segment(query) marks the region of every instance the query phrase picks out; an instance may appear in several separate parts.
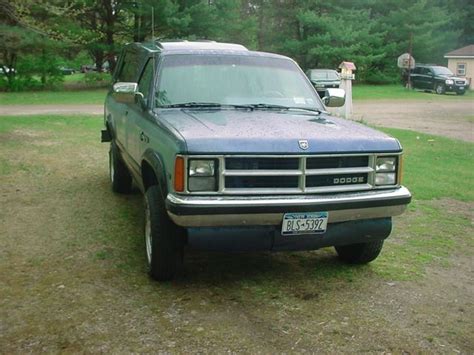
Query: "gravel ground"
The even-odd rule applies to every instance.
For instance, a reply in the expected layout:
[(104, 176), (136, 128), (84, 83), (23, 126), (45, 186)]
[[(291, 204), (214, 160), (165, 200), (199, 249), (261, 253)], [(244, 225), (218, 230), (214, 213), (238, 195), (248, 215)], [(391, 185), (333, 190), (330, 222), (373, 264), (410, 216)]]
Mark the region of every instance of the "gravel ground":
[(461, 100), (454, 98), (451, 100), (436, 100), (436, 96), (427, 93), (431, 98), (426, 100), (406, 101), (385, 100), (363, 101), (354, 102), (354, 119), (363, 121), (373, 125), (387, 127), (407, 129), (430, 134), (438, 135), (470, 142), (474, 142), (474, 100)]

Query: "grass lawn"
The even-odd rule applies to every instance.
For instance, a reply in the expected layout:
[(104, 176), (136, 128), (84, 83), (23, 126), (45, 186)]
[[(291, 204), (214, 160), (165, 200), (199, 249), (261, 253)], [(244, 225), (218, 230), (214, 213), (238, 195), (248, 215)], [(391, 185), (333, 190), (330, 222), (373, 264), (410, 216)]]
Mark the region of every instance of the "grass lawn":
[(67, 83), (74, 83), (83, 82), (86, 74), (78, 72), (70, 75), (64, 75), (64, 82)]
[[(462, 259), (471, 261), (474, 253), (472, 217), (472, 204), (474, 200), (473, 144), (394, 129), (385, 130), (400, 139), (405, 148), (405, 182), (415, 198), (405, 214), (395, 219), (395, 227), (379, 258), (369, 265), (352, 266), (339, 263), (332, 248), (311, 252), (226, 254), (187, 252), (183, 275), (172, 283), (155, 283), (146, 275), (143, 233), (143, 202), (141, 194), (119, 195), (111, 192), (107, 164), (108, 145), (100, 143), (101, 117), (78, 116), (50, 116), (0, 117), (0, 195), (2, 199), (0, 238), (0, 276), (2, 291), (2, 335), (0, 345), (5, 353), (28, 352), (164, 352), (178, 353), (199, 352), (260, 352), (264, 353), (299, 352), (351, 353), (355, 352), (436, 353), (452, 349), (468, 353), (472, 348), (472, 295), (463, 280), (470, 278), (472, 269), (458, 264)], [(425, 279), (428, 268), (436, 268), (435, 281)], [(460, 279), (455, 287), (444, 287), (447, 281)], [(445, 274), (452, 268), (455, 259), (455, 278)], [(446, 294), (446, 302), (437, 302)]]
[(410, 90), (405, 88), (401, 85), (371, 85), (357, 84), (353, 86), (353, 100), (375, 100), (380, 99), (419, 100), (435, 99), (446, 100), (472, 100), (474, 97), (474, 91), (468, 90), (465, 95), (462, 96), (450, 93), (445, 95), (437, 95), (433, 93), (416, 90)]
[(0, 93), (0, 105), (30, 105), (53, 104), (103, 104), (104, 102), (107, 91), (106, 89), (99, 89), (95, 90), (60, 91), (48, 91), (22, 92)]

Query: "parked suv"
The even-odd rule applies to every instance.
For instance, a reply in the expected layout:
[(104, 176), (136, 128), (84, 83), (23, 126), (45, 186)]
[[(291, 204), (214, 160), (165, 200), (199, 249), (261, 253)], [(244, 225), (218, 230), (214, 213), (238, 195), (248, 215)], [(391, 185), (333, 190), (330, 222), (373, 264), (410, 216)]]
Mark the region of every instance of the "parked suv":
[(344, 101), (343, 89), (330, 89), (322, 101), (308, 79), (293, 60), (280, 55), (250, 51), (240, 45), (209, 42), (184, 42), (129, 44), (123, 50), (113, 77), (115, 82), (106, 99), (103, 141), (110, 141), (109, 166), (113, 192), (130, 192), (133, 179), (145, 197), (145, 211), (144, 242), (150, 275), (157, 280), (169, 280), (174, 276), (185, 246), (215, 250), (244, 251), (273, 250), (309, 250), (334, 246), (340, 258), (348, 263), (366, 263), (375, 259), (381, 251), (384, 240), (391, 232), (392, 216), (401, 214), (411, 199), (409, 191), (401, 185), (402, 147), (396, 139), (363, 125), (331, 116), (325, 106), (341, 106)]
[(306, 72), (306, 74), (314, 86), (321, 97), (323, 97), (327, 88), (339, 88), (341, 81), (339, 73), (335, 70), (329, 69), (311, 69)]
[(466, 79), (454, 76), (454, 75), (447, 67), (432, 65), (417, 65), (410, 75), (412, 86), (413, 88), (427, 90), (432, 90), (439, 94), (443, 94), (446, 92), (454, 92), (459, 95), (463, 95), (469, 87), (469, 83)]

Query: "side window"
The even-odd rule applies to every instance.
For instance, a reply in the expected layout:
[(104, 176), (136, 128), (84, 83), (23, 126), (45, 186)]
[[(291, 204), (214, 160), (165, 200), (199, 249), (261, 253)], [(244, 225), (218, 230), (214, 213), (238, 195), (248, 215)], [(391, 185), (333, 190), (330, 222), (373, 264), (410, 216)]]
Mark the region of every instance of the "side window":
[(457, 63), (456, 74), (457, 75), (461, 76), (465, 76), (466, 74), (466, 63)]
[(429, 75), (431, 74), (431, 70), (428, 68), (422, 68), (422, 70), (421, 74), (424, 75)]
[(124, 56), (122, 63), (122, 66), (118, 75), (117, 80), (121, 82), (137, 82), (137, 73), (139, 66), (138, 57), (137, 53), (127, 52)]
[(144, 96), (145, 100), (149, 99), (149, 94), (151, 86), (153, 79), (154, 66), (154, 62), (153, 58), (150, 58), (147, 62), (144, 68), (138, 83), (138, 91), (141, 92)]

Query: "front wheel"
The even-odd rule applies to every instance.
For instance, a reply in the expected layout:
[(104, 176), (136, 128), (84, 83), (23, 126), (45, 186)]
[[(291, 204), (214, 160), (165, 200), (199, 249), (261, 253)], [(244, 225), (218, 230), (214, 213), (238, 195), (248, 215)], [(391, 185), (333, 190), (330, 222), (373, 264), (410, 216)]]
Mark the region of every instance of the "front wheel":
[(148, 188), (145, 194), (145, 239), (146, 253), (149, 273), (152, 278), (159, 281), (167, 281), (173, 279), (176, 273), (178, 265), (182, 259), (185, 231), (172, 222), (165, 209), (159, 187), (155, 185)]
[(342, 261), (353, 264), (365, 264), (370, 262), (376, 259), (380, 253), (383, 246), (384, 240), (378, 240), (372, 242), (356, 244), (340, 246), (336, 246), (335, 248), (338, 254), (338, 256)]
[(445, 93), (445, 86), (442, 84), (436, 84), (435, 88), (435, 92), (439, 95), (441, 95)]

